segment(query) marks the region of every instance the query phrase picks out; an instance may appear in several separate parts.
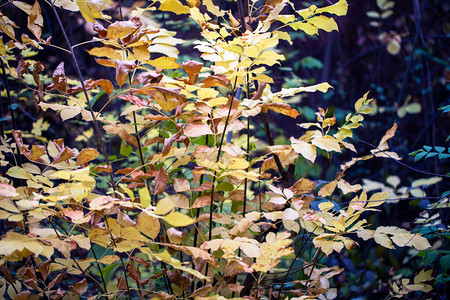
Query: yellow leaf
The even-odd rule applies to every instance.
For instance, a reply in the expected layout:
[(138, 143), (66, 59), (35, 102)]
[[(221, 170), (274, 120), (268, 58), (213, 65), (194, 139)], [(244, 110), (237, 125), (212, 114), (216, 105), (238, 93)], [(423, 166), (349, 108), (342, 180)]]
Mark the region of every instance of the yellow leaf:
[(143, 208), (146, 208), (150, 206), (151, 198), (147, 187), (144, 187), (139, 190), (140, 201)]
[(242, 170), (247, 168), (249, 167), (249, 163), (245, 159), (241, 158), (231, 158), (229, 161), (228, 168), (231, 169), (238, 169)]
[(224, 12), (217, 6), (211, 1), (213, 0), (202, 0), (203, 4), (207, 7), (207, 11), (211, 13), (212, 14), (217, 17), (221, 17), (225, 15), (225, 12)]
[(305, 21), (298, 21), (296, 22), (295, 22), (288, 24), (291, 28), (295, 30), (299, 30), (299, 29), (303, 31), (307, 34), (309, 35), (313, 35), (318, 34), (318, 28), (315, 26)]
[(178, 69), (182, 67), (177, 63), (176, 62), (176, 58), (172, 57), (169, 57), (163, 56), (156, 59), (150, 60), (147, 62), (151, 65), (157, 68), (164, 69)]
[(372, 195), (367, 204), (365, 207), (367, 208), (371, 207), (375, 207), (383, 204), (390, 193), (391, 192), (380, 192)]
[(338, 2), (332, 5), (321, 8), (316, 9), (315, 13), (322, 13), (326, 12), (332, 14), (334, 14), (338, 16), (342, 16), (347, 14), (348, 6), (348, 4), (346, 0), (339, 0)]
[(92, 56), (101, 57), (105, 57), (114, 60), (118, 60), (122, 59), (122, 55), (120, 51), (112, 48), (110, 47), (102, 46), (104, 47), (96, 47), (86, 51)]
[(175, 227), (181, 227), (189, 225), (195, 222), (194, 221), (194, 220), (188, 216), (179, 212), (172, 212), (167, 215), (168, 216), (163, 217), (163, 220)]
[(151, 238), (151, 239), (155, 239), (158, 235), (160, 230), (160, 224), (159, 219), (155, 217), (148, 214), (148, 213), (144, 211), (139, 214), (137, 222), (137, 229), (147, 236)]
[(121, 39), (128, 35), (133, 33), (137, 31), (140, 27), (142, 25), (138, 20), (137, 22), (135, 18), (131, 20), (125, 21), (117, 21), (109, 25), (107, 29), (107, 33), (106, 38), (109, 39)]
[(417, 284), (423, 283), (423, 282), (432, 280), (434, 277), (431, 276), (433, 271), (432, 269), (425, 271), (424, 269), (420, 271), (419, 274), (414, 277), (414, 283)]
[(330, 182), (324, 186), (319, 190), (318, 195), (321, 197), (326, 197), (331, 195), (334, 191), (337, 185), (337, 180), (335, 180)]
[(173, 12), (178, 15), (183, 14), (189, 14), (191, 9), (187, 6), (183, 5), (180, 1), (176, 0), (156, 0), (162, 3), (161, 4), (159, 8), (159, 10)]
[(95, 22), (95, 19), (105, 19), (109, 18), (109, 17), (102, 14), (102, 10), (109, 8), (113, 2), (110, 0), (76, 0), (76, 2), (82, 15), (88, 23), (89, 22)]
[(253, 181), (259, 181), (259, 174), (255, 172), (251, 171), (245, 172), (247, 171), (241, 170), (233, 170), (235, 171), (230, 171), (222, 173), (222, 176), (232, 176), (237, 178), (241, 180), (247, 179)]
[(322, 149), (328, 152), (334, 151), (338, 152), (342, 152), (341, 151), (340, 145), (337, 139), (331, 136), (325, 135), (327, 136), (317, 137), (311, 140), (311, 143), (317, 147)]
[(374, 240), (379, 244), (384, 247), (390, 249), (395, 249), (395, 248), (392, 243), (388, 236), (386, 234), (375, 232), (374, 236)]
[(327, 212), (328, 211), (334, 207), (334, 204), (330, 201), (326, 201), (328, 202), (322, 202), (318, 205), (319, 209), (323, 212)]
[(25, 169), (22, 168), (17, 166), (12, 166), (5, 174), (14, 178), (23, 179), (30, 179), (32, 175), (28, 173)]
[(164, 215), (170, 212), (175, 206), (173, 202), (170, 197), (167, 197), (160, 200), (159, 200), (154, 211), (155, 214), (160, 215)]
[(314, 163), (315, 160), (317, 155), (316, 152), (316, 147), (313, 145), (306, 142), (295, 139), (291, 136), (292, 149), (293, 147), (294, 151), (300, 154), (305, 158)]
[(321, 15), (320, 16), (316, 16), (308, 19), (307, 21), (313, 25), (320, 29), (322, 29), (328, 32), (330, 32), (334, 30), (338, 31), (338, 27), (337, 24), (333, 18), (328, 17)]
[(343, 194), (347, 194), (352, 192), (356, 192), (362, 189), (362, 187), (360, 184), (352, 185), (343, 179), (340, 179), (338, 182), (338, 188), (342, 190)]

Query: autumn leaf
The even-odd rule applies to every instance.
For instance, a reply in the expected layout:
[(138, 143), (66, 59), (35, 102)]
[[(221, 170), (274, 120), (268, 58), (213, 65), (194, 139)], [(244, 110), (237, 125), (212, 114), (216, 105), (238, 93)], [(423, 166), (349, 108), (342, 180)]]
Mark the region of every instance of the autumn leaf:
[(104, 46), (102, 47), (96, 47), (86, 51), (90, 54), (90, 55), (100, 57), (104, 57), (115, 60), (119, 60), (122, 59), (122, 55), (120, 51), (121, 50), (117, 50), (111, 47)]
[(113, 2), (110, 0), (75, 0), (76, 3), (82, 15), (87, 22), (95, 22), (95, 19), (107, 19), (108, 17), (104, 15), (103, 15), (102, 11), (110, 7)]
[(311, 139), (311, 143), (317, 147), (322, 149), (328, 152), (334, 151), (339, 152), (341, 152), (341, 148), (339, 143), (337, 139), (331, 136), (325, 135), (327, 136), (318, 137)]
[(190, 225), (195, 222), (194, 221), (194, 220), (188, 216), (179, 212), (172, 212), (167, 215), (163, 217), (163, 220), (175, 227), (182, 227)]
[(83, 148), (77, 157), (76, 164), (76, 165), (80, 165), (85, 164), (95, 159), (99, 156), (99, 152), (94, 148), (84, 148), (84, 150)]
[(190, 60), (189, 61), (182, 63), (182, 67), (184, 71), (185, 71), (189, 78), (189, 84), (196, 84), (199, 76), (199, 72), (200, 72), (204, 64), (196, 61)]
[(138, 19), (140, 18), (133, 17), (132, 19), (125, 21), (117, 21), (109, 25), (107, 28), (106, 38), (109, 39), (122, 39), (128, 35), (134, 33), (142, 26), (142, 22)]
[(156, 194), (160, 194), (164, 192), (165, 192), (167, 184), (169, 180), (169, 175), (167, 171), (163, 168), (161, 167), (157, 172), (155, 180), (155, 188), (154, 193)]
[(137, 66), (134, 62), (124, 61), (117, 61), (116, 74), (115, 78), (117, 83), (118, 83), (119, 87), (122, 87), (123, 83), (124, 85), (128, 79), (128, 76), (129, 72), (136, 68)]
[(315, 146), (304, 141), (298, 140), (292, 137), (291, 136), (290, 140), (292, 144), (292, 149), (293, 147), (294, 151), (300, 154), (305, 158), (314, 163), (315, 160), (317, 155)]
[(265, 104), (261, 105), (261, 108), (262, 112), (267, 113), (268, 110), (271, 110), (275, 112), (280, 113), (293, 118), (297, 118), (300, 114), (296, 109), (290, 107), (290, 105), (282, 103), (268, 103), (270, 104)]
[(137, 229), (147, 236), (151, 238), (151, 239), (155, 239), (159, 234), (160, 228), (160, 223), (159, 219), (149, 214), (145, 211), (142, 211), (139, 215), (137, 221)]

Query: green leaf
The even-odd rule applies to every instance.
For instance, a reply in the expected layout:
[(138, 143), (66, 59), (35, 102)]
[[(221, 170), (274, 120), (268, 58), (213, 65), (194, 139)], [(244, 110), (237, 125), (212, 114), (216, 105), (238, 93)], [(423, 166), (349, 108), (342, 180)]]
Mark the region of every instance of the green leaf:
[(442, 268), (445, 273), (449, 270), (450, 266), (450, 255), (445, 255), (440, 258), (440, 264)]
[(437, 251), (428, 251), (425, 255), (423, 259), (423, 262), (425, 266), (429, 265), (436, 259), (439, 254)]
[(133, 147), (130, 145), (126, 143), (122, 140), (120, 150), (120, 154), (126, 157), (130, 157), (129, 156), (132, 152), (133, 151)]
[(218, 192), (219, 191), (225, 192), (229, 192), (233, 190), (234, 190), (234, 185), (228, 182), (222, 182), (218, 184), (216, 188)]

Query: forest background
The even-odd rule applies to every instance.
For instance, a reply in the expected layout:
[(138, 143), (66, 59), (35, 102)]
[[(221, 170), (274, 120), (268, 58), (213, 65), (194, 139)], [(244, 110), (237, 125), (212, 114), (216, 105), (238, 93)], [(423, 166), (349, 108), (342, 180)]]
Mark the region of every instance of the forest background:
[[(92, 7), (82, 8), (83, 1), (57, 1), (61, 27), (51, 6), (44, 1), (10, 1), (1, 3), (2, 57), (2, 149), (1, 233), (4, 250), (0, 249), (3, 278), (0, 282), (0, 294), (17, 299), (45, 296), (49, 298), (84, 296), (185, 298), (189, 297), (264, 297), (365, 299), (406, 296), (412, 299), (447, 299), (445, 284), (449, 281), (448, 210), (450, 79), (449, 52), (450, 4), (443, 0), (369, 1), (348, 1), (348, 12), (335, 18), (340, 30), (325, 30), (318, 25), (318, 34), (287, 28), (291, 41), (280, 39), (275, 46), (285, 60), (267, 66), (263, 73), (274, 81), (257, 98), (259, 87), (266, 77), (244, 78), (240, 87), (222, 79), (223, 87), (214, 87), (225, 97), (231, 94), (240, 99), (259, 100), (271, 93), (328, 82), (333, 88), (324, 93), (293, 93), (284, 98), (282, 108), (263, 104), (263, 113), (252, 115), (247, 127), (231, 126), (230, 133), (212, 143), (208, 136), (221, 136), (219, 126), (213, 131), (198, 127), (199, 133), (181, 133), (179, 124), (197, 125), (181, 113), (182, 108), (158, 102), (156, 110), (175, 120), (171, 123), (154, 112), (136, 121), (135, 107), (150, 106), (146, 99), (157, 96), (147, 93), (139, 102), (136, 91), (109, 98), (127, 87), (137, 76), (132, 67), (119, 77), (107, 63), (99, 64), (99, 57), (118, 58), (91, 50), (102, 45), (102, 30), (115, 21), (128, 20), (139, 14), (142, 28), (164, 28), (150, 58), (177, 57), (150, 63), (152, 71), (194, 86), (192, 66), (182, 63), (205, 60), (205, 53), (197, 48), (206, 27), (188, 13), (180, 14), (178, 1), (155, 1), (157, 9), (139, 10), (149, 5), (148, 1), (93, 1)], [(301, 209), (295, 205), (295, 183), (307, 177), (317, 190), (308, 189), (310, 210), (323, 214), (344, 210), (351, 199), (344, 195), (359, 191), (358, 184), (368, 193), (387, 192), (376, 211), (365, 211), (371, 229), (397, 227), (428, 240), (429, 247), (397, 247), (402, 243), (360, 239), (357, 245), (331, 249), (332, 254), (312, 236), (318, 234), (302, 225), (298, 229), (288, 222), (302, 217)], [(365, 113), (363, 125), (350, 139), (359, 154), (366, 155), (389, 139), (389, 156), (359, 161), (348, 171), (340, 166), (356, 155), (348, 150), (341, 155), (325, 144), (312, 160), (309, 152), (270, 148), (274, 145), (295, 145), (308, 127), (297, 124), (320, 122), (323, 129), (347, 125), (346, 115), (355, 111), (355, 101), (361, 98), (370, 112)], [(257, 212), (257, 193), (267, 194), (265, 212), (287, 211), (286, 202), (297, 210), (295, 219), (287, 216), (273, 219), (291, 232), (292, 245), (285, 244), (277, 250), (286, 254), (275, 258), (271, 270), (260, 270), (255, 265), (262, 257), (263, 241), (256, 238), (258, 230), (244, 224), (246, 209), (222, 200), (228, 197), (234, 201), (242, 195)], [(230, 141), (251, 154), (247, 159), (254, 162), (236, 169), (250, 173), (216, 176), (217, 169), (185, 175), (193, 166), (180, 164), (178, 169), (169, 169), (173, 161), (155, 161), (155, 154), (169, 155), (167, 146), (197, 145), (191, 157), (200, 161), (200, 144), (219, 148)], [(68, 178), (47, 173), (49, 166), (61, 171), (65, 163), (77, 171), (89, 164), (90, 176), (120, 179), (126, 185), (114, 195), (104, 180), (97, 180), (96, 187), (74, 200), (59, 198), (51, 216), (37, 217), (32, 212), (48, 201), (53, 188), (40, 186), (48, 177), (56, 186)], [(245, 22), (253, 30), (263, 14), (268, 14), (284, 1), (243, 2), (243, 11), (234, 1), (202, 1), (200, 10), (220, 22), (217, 12), (229, 10), (232, 14), (222, 17), (231, 36), (244, 35), (241, 24)], [(79, 110), (67, 110), (71, 94), (84, 98), (77, 71), (85, 79), (106, 79), (113, 83), (114, 92), (107, 91), (110, 86), (96, 83), (89, 92), (91, 109), (102, 112), (104, 130), (103, 145), (96, 139), (96, 127), (87, 122)], [(234, 239), (255, 237), (244, 242), (260, 247), (255, 255), (241, 239), (234, 251), (210, 244), (213, 218), (209, 203), (215, 196), (215, 188), (221, 203), (213, 213), (236, 212), (231, 224), (217, 222), (231, 231), (240, 228)], [(124, 228), (137, 227), (145, 236), (145, 223), (164, 223), (169, 227), (145, 237), (152, 241), (145, 259), (141, 255), (145, 250), (115, 244), (124, 241)], [(249, 168), (262, 165), (258, 155), (267, 161), (268, 181), (263, 187), (256, 178), (249, 185), (249, 194), (243, 196), (244, 179), (252, 174)], [(157, 202), (169, 195), (190, 194), (188, 205), (165, 208), (158, 207)], [(51, 245), (59, 266), (46, 262), (44, 251), (18, 246), (19, 242), (32, 243), (29, 237), (42, 246)], [(333, 1), (296, 1), (281, 12), (289, 14), (312, 6), (329, 7)], [(173, 82), (151, 73), (153, 83), (168, 89), (161, 92), (165, 102), (174, 93)], [(125, 133), (108, 121), (123, 119), (123, 111), (134, 117)], [(33, 145), (45, 144), (52, 161), (33, 155)], [(283, 183), (275, 157), (284, 157), (283, 167), (292, 181)], [(265, 229), (270, 215), (259, 215), (248, 221)], [(193, 217), (179, 224), (167, 216), (177, 212)], [(101, 227), (109, 242), (90, 234)], [(140, 203), (136, 211), (114, 200)], [(100, 23), (104, 28), (94, 27), (94, 18), (101, 19), (107, 14), (111, 19)], [(347, 186), (339, 192), (336, 187), (344, 172)], [(148, 206), (155, 215), (144, 222), (142, 215)], [(86, 229), (89, 246), (71, 236), (81, 236)], [(144, 124), (140, 136), (130, 130), (140, 122)], [(69, 210), (92, 218), (80, 222)], [(104, 224), (108, 218), (121, 219), (117, 226)], [(65, 34), (72, 45), (77, 64), (68, 50)], [(234, 238), (222, 235), (217, 229), (212, 236), (221, 240)], [(278, 194), (287, 199), (282, 203), (269, 200)], [(265, 273), (249, 282), (245, 274)], [(194, 1), (182, 2), (182, 7), (195, 7)], [(214, 258), (221, 268), (207, 267)], [(249, 7), (256, 8), (253, 19), (248, 17)], [(233, 100), (220, 108), (231, 111)], [(56, 237), (44, 231), (43, 227), (58, 232)], [(78, 3), (78, 9), (67, 9), (70, 3)], [(196, 241), (203, 231), (205, 244)], [(132, 176), (132, 169), (146, 173)], [(269, 176), (281, 178), (277, 185)], [(282, 231), (278, 225), (275, 232), (279, 238)], [(58, 274), (73, 272), (73, 278)], [(23, 204), (24, 199), (40, 204)], [(37, 39), (36, 27), (43, 27)], [(230, 114), (223, 123), (227, 129)], [(290, 197), (283, 190), (294, 190)], [(35, 2), (41, 5), (36, 15)], [(322, 249), (322, 254), (315, 253), (315, 248)], [(45, 68), (36, 67), (38, 60)], [(87, 254), (91, 261), (82, 261)], [(207, 275), (214, 280), (204, 281)]]

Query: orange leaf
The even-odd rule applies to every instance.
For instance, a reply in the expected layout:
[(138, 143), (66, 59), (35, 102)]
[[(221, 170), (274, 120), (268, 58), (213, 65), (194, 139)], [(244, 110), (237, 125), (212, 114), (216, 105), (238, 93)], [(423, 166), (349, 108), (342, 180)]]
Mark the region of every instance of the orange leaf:
[(107, 30), (107, 34), (106, 38), (111, 39), (121, 39), (128, 35), (133, 33), (137, 31), (142, 25), (141, 20), (140, 22), (139, 18), (134, 17), (130, 20), (126, 21), (117, 21), (108, 26)]
[(188, 62), (182, 63), (182, 66), (184, 70), (187, 74), (189, 78), (189, 84), (193, 84), (197, 83), (198, 77), (202, 67), (203, 67), (203, 63), (200, 63), (196, 61), (189, 60)]
[(32, 145), (31, 153), (30, 154), (28, 158), (33, 161), (37, 161), (43, 155), (47, 154), (46, 147), (43, 145)]
[(261, 106), (262, 112), (266, 112), (265, 113), (269, 110), (270, 110), (295, 118), (301, 114), (297, 111), (297, 110), (290, 107), (290, 105), (282, 103), (270, 103), (268, 104), (264, 104)]
[(229, 80), (227, 79), (225, 75), (211, 75), (200, 81), (200, 83), (202, 83), (204, 88), (207, 88), (217, 86), (221, 86), (228, 87)]
[(112, 173), (112, 166), (110, 165), (98, 165), (93, 169), (96, 171), (101, 172)]
[(95, 47), (87, 51), (90, 55), (98, 57), (104, 57), (115, 60), (119, 60), (122, 59), (122, 55), (121, 55), (120, 51), (110, 47), (104, 46), (102, 47)]
[(59, 154), (55, 156), (53, 161), (52, 164), (56, 164), (60, 162), (69, 160), (71, 158), (75, 157), (75, 154), (73, 150), (67, 147), (65, 147)]
[(76, 164), (77, 165), (81, 165), (91, 161), (95, 159), (99, 156), (99, 152), (94, 148), (84, 148), (84, 150), (83, 148), (77, 157)]

